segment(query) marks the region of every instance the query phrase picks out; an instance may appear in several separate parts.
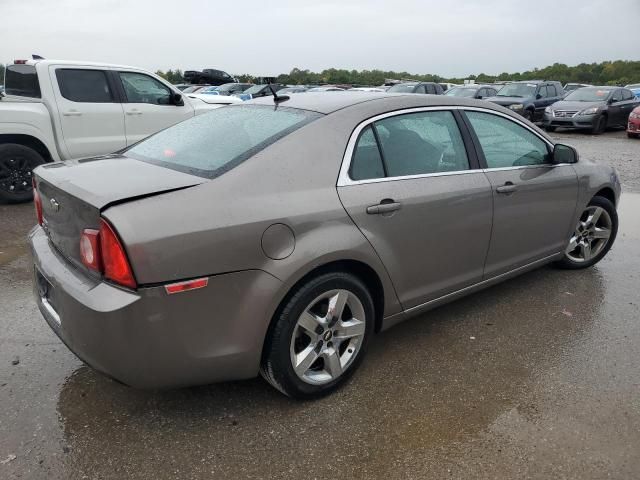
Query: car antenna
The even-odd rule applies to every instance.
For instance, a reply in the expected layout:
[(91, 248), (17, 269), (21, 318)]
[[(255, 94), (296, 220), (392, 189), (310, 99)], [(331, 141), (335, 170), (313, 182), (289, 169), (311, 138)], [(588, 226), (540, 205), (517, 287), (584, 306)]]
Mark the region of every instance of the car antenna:
[(269, 81), (268, 83), (268, 87), (270, 90), (274, 98), (274, 100), (277, 104), (279, 102), (288, 100), (290, 97), (286, 95), (277, 95), (277, 94), (272, 85)]
[(32, 59), (35, 60), (44, 60), (44, 57), (41, 56), (36, 54), (32, 54)]

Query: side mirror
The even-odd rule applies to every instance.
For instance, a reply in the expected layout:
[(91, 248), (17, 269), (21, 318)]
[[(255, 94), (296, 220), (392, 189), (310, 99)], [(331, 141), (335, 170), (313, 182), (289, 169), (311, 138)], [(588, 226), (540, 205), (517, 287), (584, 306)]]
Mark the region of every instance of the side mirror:
[(480, 95), (475, 98), (479, 99), (483, 99), (483, 97), (484, 96)]
[(543, 96), (539, 93), (537, 94), (536, 95), (536, 99), (541, 99), (542, 97)]
[(171, 99), (171, 103), (176, 106), (182, 106), (184, 105), (184, 101), (182, 95), (182, 94), (176, 92), (172, 92)]
[(572, 164), (577, 163), (579, 158), (577, 150), (573, 147), (568, 145), (562, 144), (555, 144), (552, 156), (552, 164)]
[(607, 100), (607, 104), (609, 105), (613, 104), (616, 100), (614, 98), (610, 98)]

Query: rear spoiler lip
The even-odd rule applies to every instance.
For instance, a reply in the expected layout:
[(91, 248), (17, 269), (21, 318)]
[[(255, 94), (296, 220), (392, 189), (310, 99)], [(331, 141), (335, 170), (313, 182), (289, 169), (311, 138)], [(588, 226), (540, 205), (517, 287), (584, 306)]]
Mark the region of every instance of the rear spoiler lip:
[(100, 207), (98, 211), (102, 212), (109, 208), (114, 206), (155, 196), (182, 190), (194, 187), (203, 184), (201, 183), (195, 183), (192, 185), (185, 185), (177, 187), (147, 193), (124, 198), (112, 201)]

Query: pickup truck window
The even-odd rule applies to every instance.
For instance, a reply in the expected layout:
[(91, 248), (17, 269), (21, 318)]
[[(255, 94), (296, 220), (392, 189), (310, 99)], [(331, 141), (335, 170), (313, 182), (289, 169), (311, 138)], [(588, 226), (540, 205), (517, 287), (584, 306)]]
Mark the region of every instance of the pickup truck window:
[(41, 98), (41, 93), (37, 73), (35, 67), (31, 65), (23, 65), (17, 64), (6, 67), (5, 80), (5, 94), (19, 96), (34, 98)]
[(112, 92), (108, 83), (105, 71), (100, 70), (78, 69), (57, 69), (56, 75), (62, 96), (66, 99), (73, 102), (90, 103), (110, 103), (114, 102)]
[(157, 105), (170, 105), (171, 93), (167, 87), (155, 79), (147, 75), (133, 72), (118, 72), (124, 88), (128, 103), (145, 103)]

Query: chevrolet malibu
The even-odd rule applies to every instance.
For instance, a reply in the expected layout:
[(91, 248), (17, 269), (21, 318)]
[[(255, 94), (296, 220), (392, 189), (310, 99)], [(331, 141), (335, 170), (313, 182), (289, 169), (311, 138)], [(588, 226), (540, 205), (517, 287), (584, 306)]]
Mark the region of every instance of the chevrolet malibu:
[(618, 226), (616, 207), (621, 189), (614, 169), (579, 158), (574, 148), (556, 143), (529, 122), (499, 105), (457, 97), (365, 92), (330, 92), (265, 98), (219, 109), (169, 128), (118, 154), (40, 166), (34, 174), (35, 206), (39, 224), (29, 233), (34, 262), (34, 295), (40, 310), (50, 327), (77, 356), (96, 369), (128, 385), (144, 388), (176, 387), (253, 377), (260, 374), (281, 392), (299, 399), (327, 394), (345, 381), (362, 362), (373, 335), (411, 316), (548, 263), (575, 270), (590, 267), (603, 258), (614, 243)]

